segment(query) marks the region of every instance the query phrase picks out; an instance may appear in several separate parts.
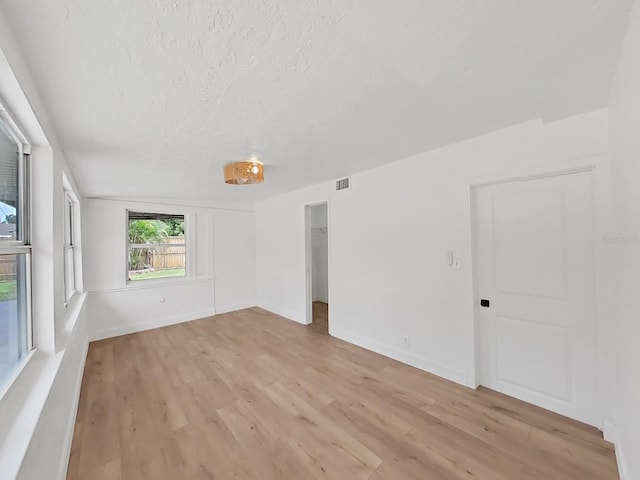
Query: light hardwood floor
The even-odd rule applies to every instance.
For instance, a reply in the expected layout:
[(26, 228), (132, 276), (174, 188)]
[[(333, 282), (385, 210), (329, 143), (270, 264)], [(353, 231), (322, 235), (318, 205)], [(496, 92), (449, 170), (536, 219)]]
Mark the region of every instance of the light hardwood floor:
[(311, 327), (316, 330), (320, 333), (328, 334), (328, 304), (323, 302), (312, 302), (312, 323)]
[(306, 479), (489, 479), (494, 480), (617, 479), (614, 453), (596, 429), (485, 389), (471, 390), (349, 344), (256, 308), (92, 343), (88, 353), (67, 479), (76, 480)]

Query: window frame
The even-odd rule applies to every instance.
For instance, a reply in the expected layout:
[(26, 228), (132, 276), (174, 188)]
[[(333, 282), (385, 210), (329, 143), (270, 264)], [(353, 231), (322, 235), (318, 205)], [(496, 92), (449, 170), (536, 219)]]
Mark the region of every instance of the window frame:
[[(189, 253), (188, 239), (190, 235), (189, 228), (188, 214), (184, 212), (174, 213), (164, 210), (161, 211), (147, 208), (133, 209), (128, 208), (125, 212), (125, 284), (131, 287), (148, 285), (172, 283), (178, 283), (187, 281), (191, 278), (190, 271)], [(170, 244), (173, 246), (184, 246), (184, 255), (185, 271), (184, 275), (134, 280), (130, 279), (129, 274), (129, 257), (130, 249), (132, 245), (129, 240), (129, 233), (130, 213), (143, 213), (153, 215), (182, 216), (184, 224), (184, 240), (182, 244)]]
[(11, 137), (18, 149), (18, 160), (17, 171), (18, 175), (16, 188), (18, 193), (16, 211), (19, 212), (15, 240), (0, 241), (0, 255), (24, 255), (25, 262), (24, 266), (25, 284), (24, 296), (26, 325), (26, 350), (23, 355), (13, 367), (13, 371), (6, 377), (6, 383), (0, 385), (0, 399), (6, 393), (27, 363), (35, 350), (33, 330), (33, 312), (32, 289), (33, 283), (31, 231), (32, 227), (31, 196), (32, 192), (31, 183), (31, 168), (30, 155), (31, 147), (26, 138), (0, 102), (0, 121), (3, 125), (3, 129)]
[(0, 122), (4, 123), (5, 130), (11, 137), (18, 148), (18, 180), (17, 184), (18, 192), (18, 204), (16, 209), (21, 215), (18, 222), (16, 232), (16, 240), (0, 241), (0, 246), (13, 247), (28, 247), (31, 252), (30, 238), (31, 226), (30, 197), (30, 164), (29, 159), (30, 155), (30, 146), (27, 141), (11, 118), (0, 104)]
[(65, 176), (63, 174), (63, 193), (64, 197), (63, 206), (64, 210), (63, 219), (63, 245), (64, 297), (65, 301), (64, 306), (67, 307), (75, 295), (80, 292), (78, 282), (77, 242), (78, 238), (77, 232), (76, 211), (79, 201), (73, 189), (69, 186)]

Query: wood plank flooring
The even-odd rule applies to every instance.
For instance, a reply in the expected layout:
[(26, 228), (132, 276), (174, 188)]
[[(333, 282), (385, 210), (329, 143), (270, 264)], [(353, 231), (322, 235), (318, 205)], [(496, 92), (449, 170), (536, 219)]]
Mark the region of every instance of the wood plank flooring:
[(312, 323), (311, 328), (315, 329), (319, 333), (328, 334), (328, 304), (326, 303), (317, 301), (312, 303)]
[(485, 389), (471, 390), (328, 336), (318, 330), (292, 322), (260, 309), (255, 308), (92, 343), (89, 348), (67, 478), (71, 480), (312, 479), (489, 479), (493, 480), (616, 479), (617, 471), (613, 450), (596, 429)]

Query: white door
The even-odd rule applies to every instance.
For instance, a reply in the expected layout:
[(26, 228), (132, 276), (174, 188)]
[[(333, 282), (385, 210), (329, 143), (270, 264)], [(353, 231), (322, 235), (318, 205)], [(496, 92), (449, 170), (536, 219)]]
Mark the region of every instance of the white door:
[(476, 190), (476, 226), (478, 314), (478, 357), (479, 383), (487, 387), (595, 426), (599, 423), (596, 388), (593, 241), (592, 172), (582, 172), (481, 187)]

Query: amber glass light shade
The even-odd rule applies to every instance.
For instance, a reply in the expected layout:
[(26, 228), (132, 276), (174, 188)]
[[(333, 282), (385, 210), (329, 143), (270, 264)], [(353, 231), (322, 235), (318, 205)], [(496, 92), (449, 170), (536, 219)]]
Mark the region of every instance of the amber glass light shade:
[(224, 175), (225, 183), (239, 185), (260, 183), (264, 181), (264, 177), (263, 164), (253, 157), (250, 160), (230, 163), (224, 166)]

